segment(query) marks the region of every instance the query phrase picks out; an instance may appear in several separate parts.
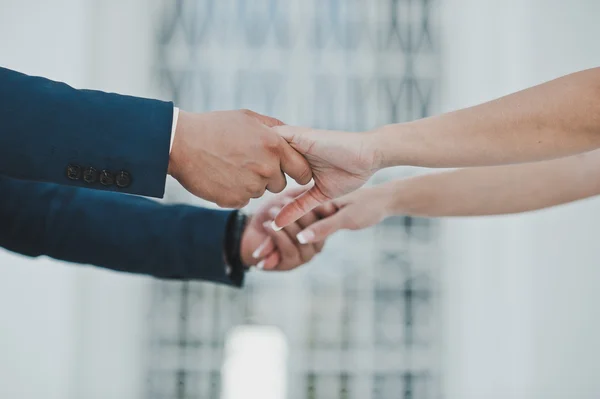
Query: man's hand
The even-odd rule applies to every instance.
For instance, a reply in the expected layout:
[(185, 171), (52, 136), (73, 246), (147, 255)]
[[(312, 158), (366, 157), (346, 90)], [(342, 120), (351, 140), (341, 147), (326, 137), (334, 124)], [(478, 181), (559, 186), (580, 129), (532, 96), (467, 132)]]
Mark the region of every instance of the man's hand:
[(307, 184), (312, 178), (311, 170), (306, 160), (270, 127), (282, 125), (282, 121), (245, 110), (239, 111), (224, 111), (195, 114), (181, 111), (180, 113), (170, 158), (168, 173), (178, 180), (188, 191), (199, 197), (215, 203), (220, 206), (238, 208), (245, 206), (250, 199), (262, 196), (266, 189), (275, 193), (282, 191), (286, 185), (285, 173), (301, 184)]
[(273, 219), (279, 212), (282, 206), (291, 201), (296, 196), (306, 190), (302, 188), (296, 188), (285, 192), (268, 201), (251, 217), (242, 237), (241, 248), (241, 258), (243, 263), (248, 266), (257, 265), (258, 269), (273, 270), (290, 270), (308, 262), (321, 251), (324, 245), (324, 241), (314, 241), (310, 244), (300, 244), (296, 237), (298, 233), (329, 214), (324, 209), (307, 213), (295, 223), (291, 224), (282, 230), (275, 232), (270, 227)]
[(377, 169), (377, 148), (372, 144), (371, 133), (354, 133), (323, 130), (286, 126), (280, 126), (274, 129), (290, 143), (295, 150), (305, 156), (311, 167), (315, 185), (303, 193), (292, 202), (284, 207), (279, 215), (275, 219), (273, 228), (276, 230), (288, 225), (318, 206), (331, 200), (353, 191), (364, 185)]

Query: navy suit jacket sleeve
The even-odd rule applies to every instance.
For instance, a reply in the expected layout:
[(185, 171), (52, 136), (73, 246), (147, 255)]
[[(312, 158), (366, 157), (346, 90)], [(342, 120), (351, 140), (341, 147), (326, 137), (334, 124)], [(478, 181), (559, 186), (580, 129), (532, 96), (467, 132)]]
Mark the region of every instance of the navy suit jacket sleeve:
[(77, 186), (156, 197), (163, 197), (168, 166), (173, 114), (173, 103), (88, 90), (77, 90), (65, 84), (38, 77), (32, 77), (0, 67), (0, 175), (29, 180)]
[(223, 245), (227, 222), (231, 212), (183, 205), (165, 205), (146, 198), (14, 179), (0, 176), (0, 246), (12, 251), (34, 257), (45, 255), (64, 261), (94, 265), (120, 271), (150, 275), (162, 278), (197, 279), (239, 286), (243, 281), (231, 281), (225, 270)]

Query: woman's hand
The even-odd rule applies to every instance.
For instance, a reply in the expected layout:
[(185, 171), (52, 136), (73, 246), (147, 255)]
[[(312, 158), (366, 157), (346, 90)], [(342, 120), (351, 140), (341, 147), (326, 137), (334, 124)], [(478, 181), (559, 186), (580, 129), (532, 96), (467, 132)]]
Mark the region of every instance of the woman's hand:
[(283, 271), (293, 269), (307, 263), (322, 250), (325, 242), (317, 239), (309, 244), (300, 243), (297, 238), (298, 233), (325, 217), (330, 215), (324, 209), (314, 210), (308, 213), (295, 222), (278, 231), (274, 231), (271, 227), (273, 219), (280, 211), (283, 206), (292, 201), (294, 197), (305, 191), (304, 187), (287, 190), (286, 191), (265, 202), (250, 219), (242, 237), (241, 248), (241, 254), (242, 262), (247, 266), (256, 265), (258, 269)]
[(379, 223), (389, 216), (392, 216), (393, 212), (391, 206), (393, 199), (389, 186), (383, 185), (373, 187), (363, 188), (359, 190), (323, 205), (315, 209), (318, 214), (330, 215), (312, 224), (300, 232), (297, 236), (299, 242), (305, 244), (322, 241), (334, 233), (340, 230), (359, 230), (370, 227)]
[(377, 169), (376, 148), (373, 144), (370, 133), (358, 133), (311, 129), (307, 128), (286, 126), (279, 126), (274, 128), (297, 151), (307, 159), (312, 170), (314, 185), (301, 194), (282, 209), (275, 219), (273, 228), (277, 230), (294, 222), (311, 210), (327, 202), (349, 193), (363, 186)]

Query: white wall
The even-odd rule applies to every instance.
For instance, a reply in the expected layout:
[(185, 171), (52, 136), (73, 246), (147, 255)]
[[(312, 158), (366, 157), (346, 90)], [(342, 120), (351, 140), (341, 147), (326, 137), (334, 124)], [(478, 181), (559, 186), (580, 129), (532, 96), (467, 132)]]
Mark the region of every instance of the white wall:
[[(594, 200), (524, 216), (447, 221), (445, 225), (447, 254), (445, 265), (445, 320), (446, 330), (445, 385), (448, 398), (597, 398), (600, 394), (600, 381), (597, 377), (600, 351), (600, 316), (597, 312), (600, 250), (594, 238), (600, 234), (600, 200)], [(600, 27), (595, 19), (600, 13), (600, 3), (592, 0), (561, 1), (555, 0), (500, 1), (446, 0), (444, 4), (444, 63), (445, 84), (444, 109), (453, 109), (486, 100), (574, 71), (600, 65)]]
[[(73, 316), (76, 304), (75, 282), (77, 277), (73, 268), (45, 259), (34, 261), (13, 255), (0, 249), (0, 397), (24, 399), (44, 398), (61, 399), (69, 397), (71, 390), (72, 361), (74, 357), (74, 343), (78, 338), (77, 322)], [(0, 65), (34, 74), (39, 74), (81, 85), (86, 83), (87, 20), (86, 3), (81, 0), (57, 0), (52, 2), (11, 0), (0, 0)]]
[[(144, 378), (143, 356), (147, 338), (143, 330), (147, 313), (147, 279), (93, 269), (67, 265), (47, 259), (33, 260), (8, 253), (0, 248), (0, 397), (21, 399), (110, 398), (143, 398)], [(31, 74), (36, 74), (67, 82), (78, 87), (91, 87), (131, 94), (146, 95), (151, 41), (146, 37), (150, 23), (147, 4), (142, 0), (123, 2), (104, 0), (58, 0), (50, 2), (40, 1), (0, 0), (0, 65)]]
[[(535, 256), (535, 262), (532, 266), (536, 272), (535, 284), (532, 290), (533, 320), (535, 327), (533, 341), (535, 364), (533, 376), (537, 398), (598, 398), (600, 394), (600, 380), (597, 373), (600, 368), (600, 314), (597, 307), (600, 302), (600, 247), (596, 238), (600, 236), (600, 200), (593, 200), (538, 215), (533, 219), (532, 252)], [(593, 0), (582, 0), (570, 2), (535, 0), (535, 7), (547, 7), (544, 15), (536, 15), (536, 21), (531, 27), (532, 47), (540, 54), (532, 60), (531, 79), (545, 79), (574, 70), (600, 66), (600, 27), (597, 18), (600, 14), (600, 3)]]

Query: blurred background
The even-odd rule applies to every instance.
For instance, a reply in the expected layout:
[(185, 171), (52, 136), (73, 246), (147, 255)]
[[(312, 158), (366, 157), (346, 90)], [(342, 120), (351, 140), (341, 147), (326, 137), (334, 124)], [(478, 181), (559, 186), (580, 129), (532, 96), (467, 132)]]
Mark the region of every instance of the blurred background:
[[(600, 395), (599, 354), (600, 246), (595, 242), (600, 232), (600, 200), (591, 200), (546, 211), (510, 217), (440, 220), (397, 217), (371, 230), (336, 235), (317, 259), (304, 268), (285, 274), (250, 273), (244, 291), (202, 283), (166, 282), (42, 259), (32, 260), (0, 250), (0, 396), (20, 399), (39, 398), (287, 398), (294, 399), (563, 398), (596, 398)], [(246, 108), (278, 117), (288, 123), (360, 131), (386, 123), (406, 121), (479, 103), (574, 71), (600, 65), (599, 3), (593, 0), (507, 0), (503, 1), (449, 0), (75, 0), (38, 1), (0, 0), (0, 65), (84, 87), (170, 100), (188, 111)], [(165, 201), (206, 205), (169, 180)], [(374, 183), (425, 171), (400, 167), (375, 176)]]

